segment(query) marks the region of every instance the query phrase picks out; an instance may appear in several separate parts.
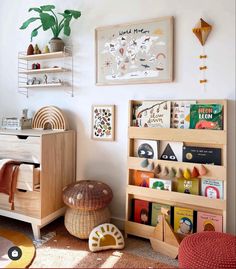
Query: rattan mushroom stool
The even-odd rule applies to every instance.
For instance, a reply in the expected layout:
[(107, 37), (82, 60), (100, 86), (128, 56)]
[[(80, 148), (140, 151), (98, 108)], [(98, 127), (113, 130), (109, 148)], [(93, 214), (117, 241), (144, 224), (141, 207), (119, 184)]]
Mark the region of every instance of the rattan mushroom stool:
[(63, 191), (63, 201), (68, 207), (66, 211), (65, 218), (65, 226), (69, 233), (81, 239), (85, 239), (89, 238), (89, 235), (93, 228), (103, 223), (110, 222), (110, 212), (108, 208), (108, 204), (112, 201), (113, 195), (111, 188), (106, 184), (99, 181), (83, 180), (71, 184), (66, 187)]

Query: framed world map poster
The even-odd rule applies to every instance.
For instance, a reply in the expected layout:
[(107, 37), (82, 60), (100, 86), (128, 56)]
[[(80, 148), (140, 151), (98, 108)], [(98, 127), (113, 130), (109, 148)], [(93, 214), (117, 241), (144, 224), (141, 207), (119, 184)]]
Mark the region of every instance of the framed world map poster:
[(152, 83), (171, 82), (173, 79), (173, 17), (165, 17), (161, 18), (133, 23), (110, 26), (97, 28), (95, 31), (96, 51), (96, 84), (99, 85), (125, 84), (148, 83)]
[(115, 106), (113, 105), (93, 105), (92, 108), (92, 139), (99, 140), (106, 140), (110, 141), (114, 140), (114, 130), (115, 126), (114, 121), (115, 120), (114, 116), (115, 110)]

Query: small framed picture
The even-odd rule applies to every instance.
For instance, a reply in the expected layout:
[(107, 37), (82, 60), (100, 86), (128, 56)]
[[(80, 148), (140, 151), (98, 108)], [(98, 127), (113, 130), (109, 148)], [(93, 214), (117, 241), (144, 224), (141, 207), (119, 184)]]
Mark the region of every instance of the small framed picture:
[(114, 134), (115, 122), (114, 124), (115, 118), (115, 106), (113, 105), (93, 105), (92, 108), (92, 139), (99, 140), (103, 140), (112, 141), (115, 139)]

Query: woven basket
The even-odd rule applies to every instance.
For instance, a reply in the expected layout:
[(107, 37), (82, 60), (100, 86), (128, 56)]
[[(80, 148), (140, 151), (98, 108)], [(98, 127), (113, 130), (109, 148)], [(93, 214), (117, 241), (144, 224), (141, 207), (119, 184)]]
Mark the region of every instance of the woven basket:
[(71, 208), (82, 210), (95, 210), (103, 208), (107, 206), (111, 201), (113, 197), (113, 194), (111, 188), (106, 184), (100, 181), (82, 180), (83, 181), (78, 181), (67, 186), (63, 191), (63, 197), (64, 203), (70, 207)]
[(89, 235), (93, 228), (101, 224), (108, 222), (110, 222), (110, 212), (108, 208), (107, 207), (105, 208), (93, 211), (87, 211), (69, 208), (67, 208), (65, 216), (65, 226), (69, 233), (81, 239), (85, 239), (89, 238)]

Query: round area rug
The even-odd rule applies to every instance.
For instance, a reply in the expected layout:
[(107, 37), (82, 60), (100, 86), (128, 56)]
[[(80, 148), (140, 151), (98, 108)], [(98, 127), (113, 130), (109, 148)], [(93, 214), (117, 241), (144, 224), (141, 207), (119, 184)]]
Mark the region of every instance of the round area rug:
[(32, 241), (27, 237), (23, 234), (19, 232), (4, 229), (0, 229), (0, 268), (25, 268), (29, 266), (32, 262), (34, 258), (35, 254), (35, 248)]

